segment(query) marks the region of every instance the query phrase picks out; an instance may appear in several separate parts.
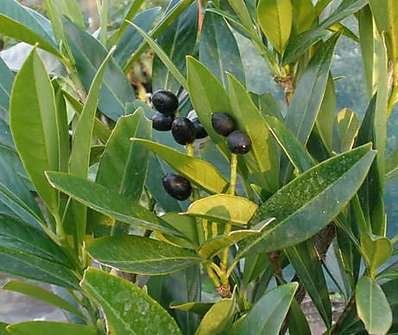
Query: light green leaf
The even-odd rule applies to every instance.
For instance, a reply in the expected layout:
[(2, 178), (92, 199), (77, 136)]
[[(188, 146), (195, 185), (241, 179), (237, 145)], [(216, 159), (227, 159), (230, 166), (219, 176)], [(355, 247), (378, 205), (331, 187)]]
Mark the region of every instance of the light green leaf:
[(160, 158), (165, 161), (174, 169), (194, 183), (211, 193), (222, 193), (227, 187), (228, 183), (219, 171), (210, 163), (201, 159), (189, 156), (167, 146), (143, 139), (132, 138), (131, 140), (138, 144), (145, 146), (149, 150), (156, 154)]
[(335, 150), (339, 152), (349, 151), (353, 146), (360, 124), (359, 120), (356, 114), (352, 110), (345, 108), (338, 113), (337, 118), (337, 124), (339, 136), (339, 140), (335, 144)]
[(215, 303), (197, 302), (187, 302), (189, 303), (177, 304), (171, 304), (170, 307), (172, 309), (179, 310), (177, 311), (189, 312), (201, 315), (201, 316), (205, 315), (214, 304)]
[(195, 334), (196, 335), (218, 335), (223, 334), (224, 331), (230, 327), (235, 311), (236, 307), (235, 294), (233, 294), (232, 298), (228, 299), (223, 299), (214, 304), (208, 311), (204, 316)]
[(125, 272), (149, 275), (160, 275), (167, 274), (179, 271), (196, 264), (200, 263), (202, 259), (191, 250), (177, 247), (167, 243), (144, 237), (129, 235), (131, 236), (107, 237), (92, 240), (88, 244), (88, 252), (95, 260), (103, 264), (107, 265)]
[(15, 292), (26, 295), (35, 299), (42, 301), (46, 303), (57, 307), (69, 312), (73, 313), (82, 319), (85, 319), (81, 312), (77, 308), (67, 301), (58, 296), (53, 293), (38, 286), (30, 284), (25, 282), (14, 280), (10, 280), (1, 288), (4, 290)]
[(6, 328), (7, 334), (14, 335), (55, 335), (53, 334), (62, 335), (96, 335), (97, 333), (95, 328), (91, 326), (85, 326), (76, 324), (66, 323), (47, 321), (28, 321), (30, 322), (15, 323), (17, 324), (10, 325)]
[[(179, 213), (172, 212), (168, 212), (161, 216), (161, 219), (180, 232), (195, 246), (199, 244), (198, 237), (197, 227), (198, 227), (196, 220), (192, 217), (180, 215)], [(171, 236), (167, 236), (168, 240)]]
[(355, 292), (357, 311), (358, 316), (363, 322), (368, 333), (373, 334), (379, 334), (383, 335), (387, 333), (392, 323), (392, 314), (390, 306), (383, 291), (377, 282), (365, 276), (359, 280)]
[(257, 20), (262, 30), (274, 48), (282, 55), (289, 40), (293, 21), (293, 9), (291, 0), (259, 0), (257, 7)]
[(246, 239), (237, 257), (242, 257), (248, 254), (253, 249), (263, 252), (278, 250), (303, 242), (313, 236), (328, 224), (344, 208), (363, 182), (375, 157), (375, 152), (371, 150), (370, 145), (365, 145), (343, 154), (334, 157), (317, 165), (299, 176), (277, 192), (261, 206), (253, 220), (254, 223), (272, 217), (276, 218), (275, 224), (270, 225), (264, 232), (261, 237)]
[(231, 335), (265, 334), (270, 335), (278, 335), (284, 320), (289, 310), (290, 305), (298, 288), (298, 283), (291, 283), (279, 287), (265, 294), (253, 307), (246, 316), (234, 323)]
[(370, 273), (370, 277), (375, 278), (376, 274), (378, 268), (384, 264), (392, 255), (393, 251), (393, 247), (390, 240), (385, 237), (381, 237), (366, 235), (361, 235), (361, 250), (367, 264)]
[(89, 268), (85, 273), (84, 277), (81, 283), (82, 288), (103, 309), (107, 323), (108, 329), (113, 335), (151, 335), (155, 334), (164, 335), (178, 335), (182, 334), (173, 318), (154, 300), (141, 289), (127, 281), (96, 269)]
[(67, 194), (77, 201), (88, 207), (89, 207), (114, 219), (123, 222), (146, 229), (172, 234), (177, 234), (179, 233), (164, 223), (153, 213), (136, 203), (103, 186), (83, 178), (73, 176), (61, 173), (47, 172), (46, 174), (51, 184), (54, 187)]
[(58, 195), (56, 191), (50, 187), (43, 172), (48, 170), (59, 171), (59, 149), (58, 128), (56, 118), (56, 111), (54, 91), (46, 70), (42, 61), (34, 48), (15, 78), (10, 103), (10, 124), (15, 144), (24, 166), (31, 180), (40, 196), (45, 202), (53, 214), (57, 214), (58, 208)]
[(246, 225), (255, 213), (258, 207), (258, 205), (246, 198), (227, 194), (217, 194), (215, 195), (200, 199), (190, 205), (186, 213), (187, 215), (198, 216), (214, 221), (225, 223), (230, 222), (237, 225)]

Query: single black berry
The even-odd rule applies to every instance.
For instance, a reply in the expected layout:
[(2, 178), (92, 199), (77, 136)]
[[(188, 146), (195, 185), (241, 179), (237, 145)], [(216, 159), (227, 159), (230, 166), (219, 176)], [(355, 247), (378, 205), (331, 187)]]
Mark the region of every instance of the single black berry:
[(157, 90), (152, 96), (152, 103), (156, 110), (163, 114), (172, 115), (170, 114), (175, 114), (176, 110), (178, 109), (179, 103), (178, 99), (176, 95), (170, 91), (164, 90)]
[(235, 123), (231, 116), (227, 113), (225, 113), (217, 112), (212, 115), (212, 125), (215, 131), (219, 134), (223, 136), (227, 136), (235, 130)]
[(207, 137), (208, 135), (207, 131), (205, 129), (201, 123), (198, 118), (194, 118), (192, 121), (193, 124), (195, 128), (196, 134), (196, 139), (202, 139)]
[(172, 133), (173, 136), (176, 142), (182, 145), (190, 144), (191, 143), (195, 140), (196, 136), (196, 132), (194, 124), (187, 118), (185, 117), (178, 117), (173, 121), (171, 129)]
[(170, 131), (172, 127), (172, 122), (173, 124), (174, 117), (170, 115), (166, 115), (158, 112), (154, 114), (152, 118), (152, 124), (153, 128), (159, 131)]
[(245, 134), (240, 131), (234, 131), (227, 138), (229, 150), (233, 153), (236, 154), (245, 154), (249, 152), (251, 148), (251, 141), (249, 137)]
[(167, 174), (167, 175), (163, 177), (162, 181), (164, 188), (169, 195), (181, 201), (185, 200), (189, 198), (192, 192), (192, 187), (190, 182), (185, 177), (175, 174)]

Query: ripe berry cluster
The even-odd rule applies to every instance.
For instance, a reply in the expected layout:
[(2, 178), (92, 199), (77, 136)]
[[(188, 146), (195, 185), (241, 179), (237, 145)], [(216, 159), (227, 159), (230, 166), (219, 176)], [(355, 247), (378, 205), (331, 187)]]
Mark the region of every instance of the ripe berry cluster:
[[(176, 117), (176, 113), (179, 106), (178, 98), (172, 92), (164, 90), (159, 90), (154, 93), (152, 97), (152, 102), (154, 107), (157, 111), (152, 118), (153, 128), (159, 131), (171, 131), (173, 137), (176, 142), (182, 145), (191, 145), (197, 139), (201, 139), (209, 136), (197, 117), (190, 119), (186, 117)], [(219, 112), (212, 115), (212, 126), (217, 133), (227, 138), (228, 146), (229, 150), (234, 154), (246, 154), (251, 149), (251, 141), (249, 137), (241, 131), (237, 130), (235, 122), (229, 114)], [(173, 174), (167, 174), (162, 181), (164, 188), (169, 195), (181, 201), (188, 199), (191, 195), (193, 190), (190, 181), (181, 175)]]

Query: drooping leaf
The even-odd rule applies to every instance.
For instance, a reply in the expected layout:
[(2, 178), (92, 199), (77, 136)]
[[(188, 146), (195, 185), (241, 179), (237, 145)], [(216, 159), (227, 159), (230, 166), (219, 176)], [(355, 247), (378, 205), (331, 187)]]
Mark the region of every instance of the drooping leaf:
[(246, 198), (227, 194), (217, 194), (212, 196), (200, 199), (192, 203), (185, 214), (206, 218), (211, 221), (215, 221), (225, 223), (230, 222), (237, 225), (244, 225), (248, 223), (255, 213), (258, 207), (257, 204), (251, 201)]
[(150, 335), (154, 334), (165, 335), (177, 335), (182, 334), (174, 320), (157, 302), (147, 295), (144, 291), (133, 284), (127, 281), (96, 269), (90, 268), (85, 273), (84, 277), (81, 283), (82, 289), (86, 291), (98, 305), (103, 308), (109, 331), (115, 335)]
[(69, 323), (65, 323), (50, 321), (30, 321), (26, 322), (18, 323), (10, 325), (6, 328), (7, 333), (11, 335), (51, 335), (55, 334), (60, 335), (68, 335), (72, 334), (81, 335), (96, 335), (97, 333), (95, 328), (91, 326), (87, 326)]
[(293, 8), (291, 0), (259, 0), (257, 7), (257, 20), (262, 30), (274, 48), (281, 54), (283, 54), (289, 40), (292, 28), (293, 20)]
[(263, 252), (283, 249), (306, 240), (313, 236), (323, 228), (344, 208), (363, 182), (367, 174), (375, 156), (369, 145), (365, 145), (349, 152), (339, 155), (319, 164), (302, 174), (277, 192), (259, 208), (252, 222), (258, 222), (271, 217), (276, 217), (275, 224), (270, 225), (260, 237), (245, 240), (245, 244), (239, 252), (237, 257), (242, 257), (252, 250), (259, 250)]
[(103, 186), (83, 178), (73, 176), (61, 173), (47, 172), (47, 176), (51, 184), (54, 187), (67, 194), (82, 204), (108, 216), (116, 220), (147, 229), (158, 231), (171, 234), (178, 234), (178, 232), (164, 224), (156, 215), (138, 204), (133, 202), (117, 193)]
[(377, 282), (365, 276), (359, 280), (355, 292), (357, 312), (359, 317), (363, 322), (368, 333), (373, 334), (386, 334), (391, 326), (392, 322), (392, 312), (386, 297), (381, 287), (377, 283)]
[(82, 319), (85, 319), (81, 312), (77, 308), (67, 301), (55, 294), (47, 290), (35, 285), (25, 282), (14, 280), (10, 280), (1, 288), (4, 290), (10, 291), (26, 295), (33, 298), (62, 309), (69, 312), (73, 313)]
[(149, 150), (156, 154), (157, 156), (165, 161), (174, 169), (197, 185), (212, 193), (222, 193), (226, 188), (228, 183), (222, 175), (213, 165), (208, 162), (195, 157), (191, 157), (167, 146), (143, 139), (132, 138), (132, 141), (136, 143), (144, 146)]
[(234, 323), (231, 334), (236, 335), (257, 334), (278, 335), (284, 320), (289, 310), (290, 305), (294, 297), (294, 295), (298, 287), (298, 283), (291, 283), (279, 287), (265, 294), (253, 307), (249, 312), (246, 317), (243, 318)]
[[(77, 72), (86, 90), (90, 88), (96, 73), (109, 52), (94, 37), (80, 29), (68, 20), (65, 24), (65, 32), (75, 59)], [(134, 91), (116, 61), (112, 58), (104, 74), (104, 79), (99, 102), (99, 109), (111, 119), (116, 121), (120, 116), (124, 115), (125, 109), (125, 105), (129, 102), (133, 101), (135, 97)]]
[(199, 59), (202, 64), (206, 65), (217, 78), (223, 83), (224, 87), (227, 87), (227, 73), (233, 74), (240, 82), (245, 83), (245, 76), (242, 61), (240, 55), (238, 46), (234, 36), (223, 17), (211, 12), (206, 13), (199, 45)]
[(45, 177), (44, 172), (48, 170), (59, 171), (59, 150), (58, 127), (56, 117), (56, 111), (54, 91), (46, 70), (42, 61), (34, 48), (17, 75), (14, 82), (10, 104), (10, 124), (15, 144), (24, 166), (38, 193), (45, 202), (53, 214), (58, 212), (58, 195), (56, 191), (50, 187)]
[(90, 241), (88, 245), (88, 251), (92, 257), (101, 263), (118, 269), (125, 272), (135, 273), (149, 275), (161, 275), (176, 272), (193, 265), (200, 263), (202, 259), (191, 250), (180, 248), (164, 242), (144, 237), (129, 235), (131, 236), (111, 237), (106, 237)]

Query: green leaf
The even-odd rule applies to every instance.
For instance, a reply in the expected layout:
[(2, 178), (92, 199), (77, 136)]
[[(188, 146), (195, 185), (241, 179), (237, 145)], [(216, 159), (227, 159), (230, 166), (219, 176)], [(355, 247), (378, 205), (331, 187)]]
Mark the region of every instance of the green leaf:
[[(196, 220), (192, 217), (184, 216), (178, 213), (168, 212), (160, 217), (161, 219), (166, 222), (172, 227), (183, 234), (195, 247), (199, 244), (197, 228), (197, 224)], [(167, 236), (168, 240), (171, 236)]]
[(46, 303), (57, 307), (69, 312), (73, 313), (82, 319), (85, 319), (81, 312), (77, 308), (67, 301), (61, 298), (53, 293), (38, 286), (30, 284), (25, 282), (14, 280), (9, 280), (1, 289), (5, 290), (23, 294)]
[(75, 273), (71, 269), (72, 265), (67, 256), (60, 247), (51, 240), (42, 232), (23, 223), (4, 216), (0, 216), (0, 271), (23, 277), (74, 289), (78, 288), (78, 279)]
[(314, 6), (311, 0), (292, 0), (293, 12), (293, 31), (295, 35), (300, 34), (312, 28), (317, 21), (317, 14)]
[(376, 274), (378, 268), (384, 264), (392, 255), (393, 251), (393, 247), (389, 239), (385, 237), (375, 237), (367, 235), (363, 235), (361, 238), (361, 250), (366, 262), (367, 263), (371, 278), (375, 278)]
[(24, 166), (31, 180), (40, 196), (45, 202), (53, 214), (56, 214), (58, 210), (58, 195), (56, 191), (50, 187), (43, 172), (47, 170), (59, 171), (59, 150), (58, 127), (56, 117), (56, 111), (54, 91), (46, 70), (42, 61), (38, 55), (36, 49), (33, 49), (15, 79), (10, 102), (10, 124), (15, 144)]
[(375, 152), (371, 150), (370, 145), (365, 145), (349, 152), (334, 157), (317, 165), (304, 173), (279, 190), (259, 208), (252, 222), (258, 222), (274, 216), (277, 221), (266, 229), (261, 237), (246, 240), (247, 244), (240, 250), (238, 256), (242, 257), (255, 247), (257, 251), (266, 252), (283, 249), (309, 239), (327, 225), (344, 208), (363, 182), (375, 157)]
[[(185, 73), (186, 66), (185, 55), (193, 54), (197, 39), (198, 25), (198, 7), (196, 1), (181, 15), (175, 21), (167, 30), (163, 32), (157, 40), (160, 47), (164, 50), (171, 60), (182, 73)], [(180, 87), (179, 83), (175, 80), (169, 70), (162, 62), (158, 56), (155, 56), (153, 61), (152, 72), (152, 81), (153, 91), (160, 89), (166, 89), (177, 92)]]
[(0, 57), (0, 73), (2, 73), (0, 80), (0, 118), (7, 122), (9, 118), (8, 116), (9, 102), (12, 86), (14, 79), (14, 75), (2, 59)]
[(367, 4), (367, 0), (344, 0), (333, 13), (316, 27), (297, 36), (291, 39), (285, 51), (283, 62), (285, 65), (293, 63), (301, 56), (314, 44), (319, 41), (324, 37), (328, 35), (327, 29), (334, 24), (341, 21), (347, 17), (355, 13)]
[(359, 317), (363, 322), (368, 333), (373, 334), (386, 334), (390, 328), (392, 323), (392, 314), (390, 306), (383, 291), (377, 282), (365, 276), (359, 280), (355, 292), (357, 311)]
[(261, 334), (274, 335), (278, 335), (284, 320), (289, 310), (290, 305), (298, 288), (298, 283), (291, 283), (279, 287), (265, 294), (253, 307), (245, 317), (235, 322), (232, 330), (231, 335)]
[(113, 335), (149, 335), (156, 334), (163, 335), (182, 334), (172, 317), (154, 300), (150, 297), (142, 290), (133, 284), (120, 278), (113, 276), (102, 271), (90, 268), (86, 271), (83, 279), (81, 283), (82, 288), (103, 309), (106, 318), (108, 329)]
[(65, 193), (86, 206), (91, 208), (116, 220), (147, 229), (172, 234), (179, 234), (175, 230), (170, 228), (165, 224), (154, 214), (137, 203), (132, 202), (128, 199), (109, 189), (103, 186), (83, 178), (73, 176), (61, 173), (47, 172), (46, 174), (51, 184), (54, 187)]
[(2, 0), (0, 4), (0, 32), (5, 35), (27, 43), (33, 45), (38, 43), (39, 47), (55, 55), (59, 55), (50, 23), (47, 19), (37, 12), (20, 4), (15, 0)]
[(222, 193), (227, 187), (228, 183), (219, 171), (210, 163), (201, 159), (189, 156), (167, 146), (143, 139), (132, 138), (131, 140), (138, 144), (145, 146), (149, 150), (156, 154), (160, 158), (167, 162), (172, 168), (190, 180), (195, 184), (203, 188), (211, 193)]
[(352, 110), (345, 108), (338, 113), (337, 118), (337, 126), (339, 137), (339, 143), (335, 143), (335, 150), (339, 152), (349, 151), (353, 146), (360, 124), (357, 115)]
[[(101, 45), (101, 43), (88, 33), (84, 32), (68, 20), (65, 24), (65, 32), (76, 63), (75, 65), (79, 76), (86, 90), (89, 90), (96, 73), (109, 52)], [(99, 109), (110, 118), (115, 121), (125, 113), (125, 105), (134, 100), (135, 96), (134, 91), (116, 61), (112, 58), (109, 63), (105, 72), (103, 86), (101, 92), (99, 104)]]
[(30, 322), (15, 323), (17, 324), (9, 325), (6, 329), (7, 333), (11, 335), (55, 335), (53, 334), (62, 335), (68, 335), (72, 334), (77, 335), (96, 335), (97, 332), (95, 328), (91, 326), (85, 326), (76, 324), (66, 323), (47, 321), (28, 321)]
[(228, 299), (223, 299), (214, 304), (208, 311), (204, 316), (195, 334), (196, 335), (216, 335), (223, 334), (224, 331), (230, 327), (235, 311), (236, 307), (235, 294), (233, 294), (232, 298)]
[(125, 272), (149, 275), (161, 275), (176, 272), (201, 262), (201, 258), (192, 251), (187, 249), (180, 248), (164, 242), (144, 237), (129, 235), (131, 236), (111, 237), (106, 237), (93, 240), (88, 243), (88, 252), (94, 259), (103, 264), (107, 265)]
[(186, 80), (183, 74), (179, 70), (163, 49), (143, 30), (138, 26), (132, 22), (129, 22), (132, 27), (133, 27), (141, 34), (145, 41), (149, 44), (152, 49), (164, 64), (168, 68), (170, 72), (183, 88), (187, 90), (188, 89)]
[(189, 312), (201, 315), (202, 316), (206, 314), (214, 304), (215, 303), (197, 302), (187, 302), (189, 303), (177, 304), (171, 304), (170, 307), (172, 309), (179, 310), (177, 311)]
[(371, 97), (373, 94), (373, 68), (375, 52), (374, 51), (374, 28), (375, 30), (373, 17), (369, 4), (359, 11), (358, 16), (358, 28), (359, 34), (362, 59), (364, 67), (364, 71), (366, 79), (368, 96)]
[(254, 215), (258, 207), (258, 205), (246, 198), (227, 194), (218, 194), (200, 199), (190, 205), (186, 213), (189, 215), (202, 217), (212, 221), (225, 223), (230, 222), (237, 225), (246, 225)]
[(251, 99), (250, 95), (246, 90), (242, 84), (229, 74), (228, 76), (233, 117), (238, 122), (238, 128), (246, 133), (250, 138), (252, 143), (252, 147), (250, 152), (244, 156), (245, 161), (250, 170), (256, 175), (254, 177), (259, 185), (273, 193), (277, 190), (279, 183), (279, 161), (277, 153), (277, 149), (273, 138), (268, 128), (263, 116)]
[(274, 48), (281, 54), (283, 54), (288, 42), (292, 28), (293, 18), (293, 9), (291, 0), (259, 0), (257, 7), (257, 20), (263, 32)]
[[(122, 69), (128, 59), (140, 44), (143, 40), (142, 36), (127, 22), (124, 21), (119, 29), (125, 29), (124, 33), (120, 37), (120, 41), (117, 45), (114, 55), (115, 60), (116, 60)], [(134, 19), (130, 18), (128, 20), (132, 21), (146, 32), (148, 32), (157, 18), (160, 11), (160, 7), (154, 7), (156, 8), (151, 8), (138, 13)], [(138, 0), (133, 2), (132, 7), (136, 4), (144, 2), (142, 0)], [(111, 38), (111, 40), (116, 37), (117, 31)], [(110, 43), (109, 41), (108, 45), (111, 46), (117, 43)]]
[(223, 83), (224, 87), (227, 87), (227, 73), (232, 73), (240, 82), (245, 83), (245, 75), (239, 49), (237, 43), (233, 34), (223, 17), (217, 14), (211, 12), (207, 12), (203, 24), (203, 30), (201, 34), (199, 46), (199, 59), (202, 64), (206, 65), (217, 78)]

